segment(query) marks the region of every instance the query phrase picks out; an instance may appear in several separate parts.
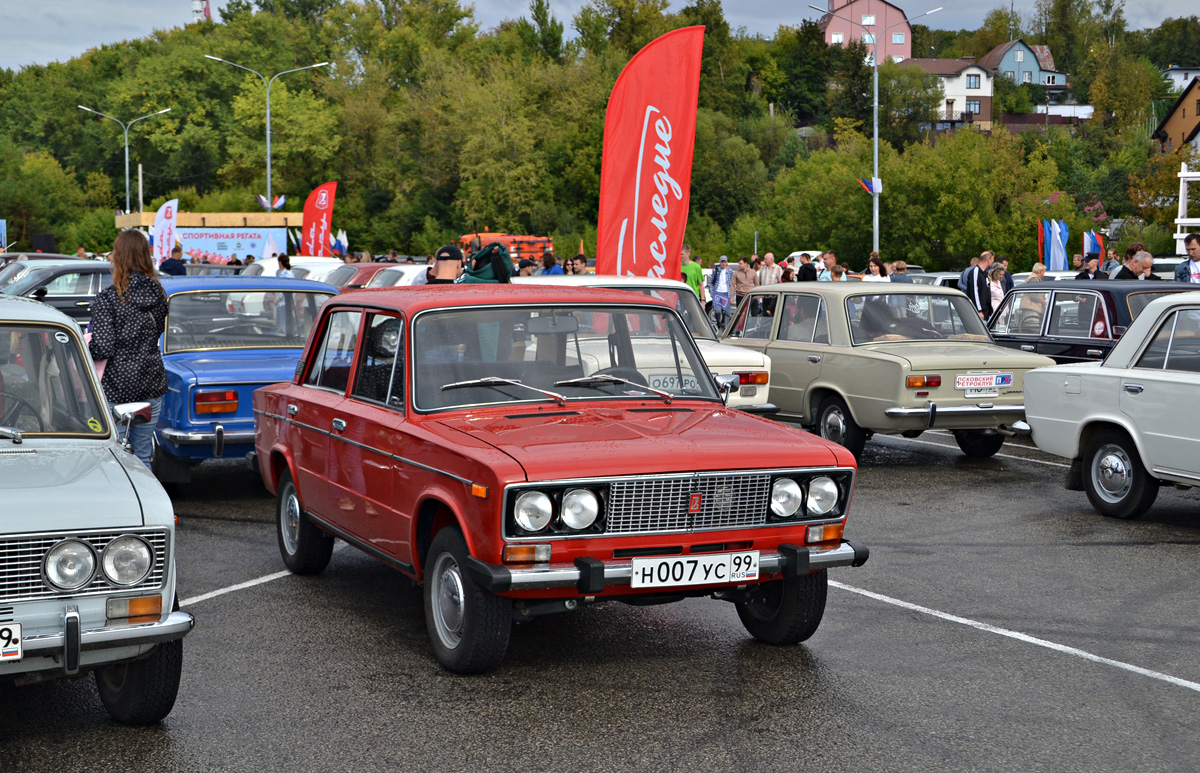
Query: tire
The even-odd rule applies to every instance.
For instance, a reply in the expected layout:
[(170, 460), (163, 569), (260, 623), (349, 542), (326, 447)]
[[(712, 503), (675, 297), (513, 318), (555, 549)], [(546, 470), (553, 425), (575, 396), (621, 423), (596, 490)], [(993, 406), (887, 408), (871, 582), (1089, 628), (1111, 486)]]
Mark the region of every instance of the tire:
[(964, 454), (971, 458), (990, 458), (999, 452), (1005, 440), (1005, 436), (998, 432), (990, 434), (979, 430), (955, 430), (954, 434), (955, 440)]
[(494, 669), (504, 657), (512, 629), (512, 604), (510, 599), (493, 594), (477, 584), (466, 570), (467, 546), (458, 528), (448, 527), (438, 532), (431, 544), (426, 561), (423, 593), (427, 630), (438, 662), (449, 671), (461, 674), (480, 674)]
[(176, 700), (182, 671), (182, 639), (158, 644), (147, 658), (131, 662), (108, 666), (94, 671), (94, 677), (101, 702), (112, 718), (125, 725), (140, 726), (156, 724), (169, 714)]
[(842, 398), (832, 394), (822, 401), (817, 415), (816, 430), (820, 437), (846, 447), (857, 459), (861, 454), (867, 438), (866, 431), (856, 423)]
[(1124, 519), (1137, 518), (1146, 512), (1157, 498), (1160, 482), (1148, 474), (1131, 438), (1123, 431), (1110, 429), (1098, 433), (1087, 445), (1083, 460), (1083, 483), (1088, 499), (1096, 510), (1105, 516)]
[(153, 445), (152, 460), (152, 471), (161, 483), (191, 483), (193, 466), (188, 460), (175, 457), (166, 452), (158, 442), (156, 437)]
[(276, 525), (279, 548), (285, 565), (293, 573), (302, 575), (319, 574), (329, 565), (334, 544), (334, 538), (314, 525), (300, 505), (298, 495), (290, 473), (285, 471), (279, 483)]
[(822, 620), (826, 603), (828, 583), (826, 569), (805, 576), (768, 582), (760, 585), (757, 599), (736, 604), (738, 615), (747, 631), (758, 640), (771, 645), (793, 645), (808, 639), (816, 632)]

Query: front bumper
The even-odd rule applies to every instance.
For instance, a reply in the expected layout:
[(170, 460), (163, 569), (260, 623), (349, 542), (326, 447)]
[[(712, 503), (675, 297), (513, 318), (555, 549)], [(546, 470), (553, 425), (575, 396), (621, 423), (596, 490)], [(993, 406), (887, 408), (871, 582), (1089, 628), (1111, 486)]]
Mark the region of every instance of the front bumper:
[[(629, 586), (634, 568), (631, 562), (607, 563), (591, 557), (578, 558), (573, 565), (559, 564), (544, 564), (529, 566), (511, 566), (489, 564), (474, 557), (467, 557), (467, 569), (475, 581), (493, 593), (575, 587), (582, 594), (596, 594), (612, 586)], [(782, 574), (786, 577), (801, 576), (813, 571), (842, 566), (862, 566), (869, 559), (869, 550), (865, 545), (844, 541), (835, 547), (801, 546), (789, 544), (780, 545), (777, 553), (761, 553), (759, 560), (760, 575)], [(704, 586), (718, 588), (723, 586)]]
[[(64, 674), (71, 675), (79, 672), (81, 663), (90, 668), (129, 659), (128, 649), (122, 658), (118, 652), (109, 660), (102, 654), (88, 658), (84, 654), (105, 650), (146, 647), (183, 638), (194, 628), (194, 616), (183, 611), (173, 611), (152, 622), (122, 622), (112, 621), (102, 626), (85, 628), (76, 609), (70, 606), (64, 616), (61, 630), (26, 635), (23, 642), (25, 659), (53, 657), (62, 664)], [(23, 660), (11, 665), (10, 673), (19, 673)], [(37, 665), (29, 670), (42, 670)]]
[(779, 412), (779, 407), (771, 403), (761, 403), (763, 404), (741, 405), (733, 405), (728, 406), (746, 413), (762, 415), (773, 415)]
[(1023, 404), (1009, 404), (999, 405), (983, 402), (972, 405), (962, 405), (939, 407), (935, 402), (929, 402), (923, 407), (892, 407), (885, 409), (885, 415), (891, 418), (925, 418), (926, 428), (934, 428), (939, 417), (982, 419), (994, 418), (1000, 420), (1007, 418), (1024, 416), (1025, 408)]

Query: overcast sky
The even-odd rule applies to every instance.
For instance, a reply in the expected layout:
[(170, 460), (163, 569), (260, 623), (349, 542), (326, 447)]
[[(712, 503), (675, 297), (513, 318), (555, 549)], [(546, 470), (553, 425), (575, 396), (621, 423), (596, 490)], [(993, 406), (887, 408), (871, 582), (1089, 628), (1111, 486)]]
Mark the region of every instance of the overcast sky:
[[(192, 0), (0, 0), (0, 67), (13, 68), (69, 59), (98, 45), (146, 36), (155, 29), (170, 28), (190, 22)], [(779, 24), (793, 25), (820, 15), (808, 8), (808, 0), (724, 0), (723, 6), (732, 27), (745, 27), (749, 32), (772, 36)], [(988, 10), (1002, 4), (1002, 0), (973, 0), (967, 3), (944, 0), (900, 0), (911, 18), (942, 3), (946, 8), (921, 22), (935, 28), (958, 29), (979, 27)], [(1133, 0), (1126, 5), (1125, 14), (1131, 28), (1155, 27), (1165, 18), (1196, 14), (1195, 0)], [(528, 14), (528, 0), (475, 0), (475, 19), (485, 28), (495, 26), (500, 21)], [(552, 12), (570, 30), (570, 20), (585, 0), (550, 0)], [(1022, 14), (1031, 14), (1035, 0), (1016, 0), (1015, 9)], [(225, 0), (212, 0), (213, 15), (219, 20), (217, 10), (225, 5)], [(671, 0), (672, 10), (688, 5), (686, 0)]]

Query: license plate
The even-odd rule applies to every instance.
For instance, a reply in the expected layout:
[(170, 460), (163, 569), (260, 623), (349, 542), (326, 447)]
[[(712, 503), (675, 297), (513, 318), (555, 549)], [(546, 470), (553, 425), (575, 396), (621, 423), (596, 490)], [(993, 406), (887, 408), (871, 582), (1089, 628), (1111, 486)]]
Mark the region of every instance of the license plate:
[(22, 631), (21, 623), (0, 623), (0, 662), (21, 660), (23, 656)]
[(632, 564), (631, 588), (665, 587), (742, 582), (759, 579), (759, 551), (743, 551), (735, 553), (717, 554), (683, 557), (649, 558), (634, 558)]
[(976, 397), (997, 397), (1001, 386), (1011, 386), (1013, 382), (1013, 373), (969, 373), (957, 375), (955, 381), (955, 389), (965, 391), (965, 397), (969, 398)]

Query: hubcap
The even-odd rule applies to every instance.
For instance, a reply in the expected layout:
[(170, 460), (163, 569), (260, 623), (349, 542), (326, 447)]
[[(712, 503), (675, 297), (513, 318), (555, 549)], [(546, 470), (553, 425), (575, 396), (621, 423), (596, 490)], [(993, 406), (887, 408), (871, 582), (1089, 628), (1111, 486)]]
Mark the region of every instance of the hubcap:
[(290, 555), (296, 553), (299, 538), (300, 520), (300, 507), (294, 489), (290, 489), (285, 497), (284, 504), (280, 517), (281, 533), (285, 547)]
[(844, 443), (846, 428), (844, 417), (838, 407), (833, 407), (825, 413), (822, 422), (822, 437), (833, 442), (840, 444)]
[(1094, 457), (1092, 468), (1092, 476), (1097, 493), (1108, 502), (1119, 502), (1127, 496), (1132, 485), (1132, 464), (1128, 455), (1122, 447), (1115, 445), (1105, 445)]
[(458, 564), (451, 555), (444, 553), (438, 556), (431, 575), (434, 583), (431, 593), (434, 621), (441, 641), (449, 648), (454, 648), (461, 642), (463, 630), (465, 599), (463, 580)]

